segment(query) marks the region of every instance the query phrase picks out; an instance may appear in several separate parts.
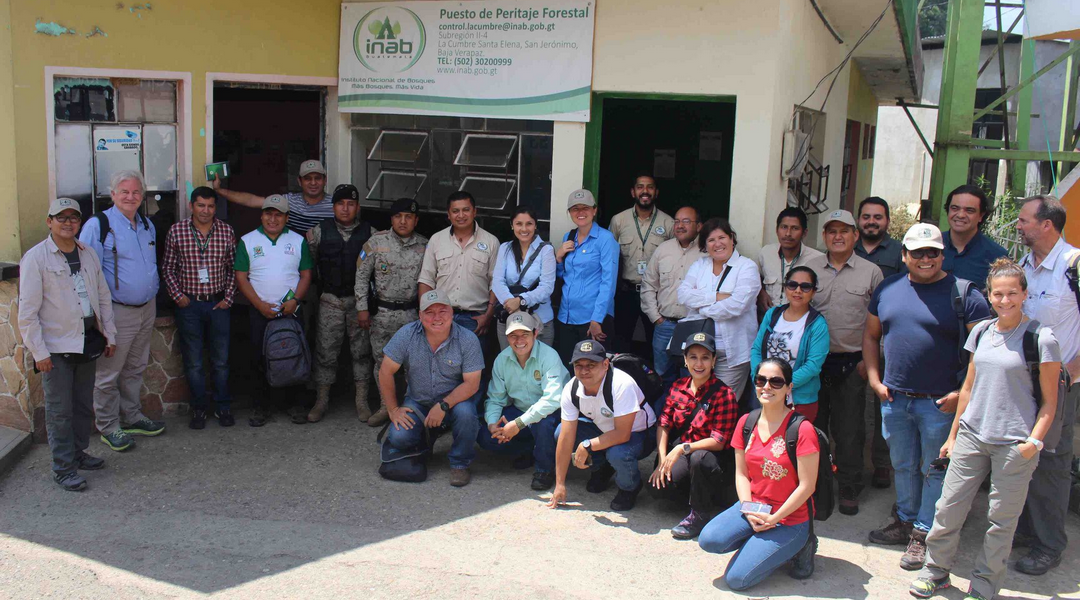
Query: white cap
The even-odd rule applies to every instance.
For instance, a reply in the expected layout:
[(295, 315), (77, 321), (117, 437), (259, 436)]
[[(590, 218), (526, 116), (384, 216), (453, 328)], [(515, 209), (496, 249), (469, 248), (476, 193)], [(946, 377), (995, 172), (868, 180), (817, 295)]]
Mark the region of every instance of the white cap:
[(909, 228), (903, 239), (903, 247), (908, 250), (913, 250), (925, 248), (944, 249), (942, 233), (938, 227), (934, 225), (926, 223), (918, 223)]

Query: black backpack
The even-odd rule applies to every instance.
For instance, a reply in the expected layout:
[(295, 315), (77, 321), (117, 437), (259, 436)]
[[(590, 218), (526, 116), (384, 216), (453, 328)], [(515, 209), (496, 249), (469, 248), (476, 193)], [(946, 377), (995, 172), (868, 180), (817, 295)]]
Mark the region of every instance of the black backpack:
[[(825, 521), (831, 516), (835, 503), (833, 490), (834, 472), (829, 440), (821, 430), (814, 426), (820, 448), (817, 481), (814, 493), (808, 503), (808, 508), (813, 516), (813, 520)], [(799, 413), (793, 412), (785, 434), (785, 439), (788, 455), (797, 476), (797, 447), (800, 424), (807, 419)], [(760, 417), (761, 409), (759, 408), (750, 412), (747, 416), (742, 429), (743, 442), (746, 448), (750, 446), (752, 432)]]
[(956, 376), (961, 386), (966, 376), (970, 354), (965, 348), (967, 337), (967, 325), (966, 298), (973, 283), (967, 279), (956, 278), (955, 284), (951, 292), (951, 304), (958, 322), (958, 356), (960, 363), (960, 369)]
[(310, 351), (301, 324), (296, 317), (284, 317), (270, 320), (266, 326), (263, 342), (263, 350), (267, 381), (271, 388), (280, 388), (302, 384), (308, 381), (312, 363)]
[(377, 441), (380, 445), (380, 465), (378, 469), (379, 475), (388, 480), (395, 481), (418, 483), (427, 480), (427, 464), (433, 442), (430, 437), (428, 430), (422, 422), (415, 425), (423, 428), (423, 439), (420, 445), (410, 450), (399, 450), (390, 445), (385, 438), (388, 429), (394, 424), (391, 422), (386, 424), (377, 436)]
[[(638, 356), (628, 353), (620, 353), (610, 358), (611, 369), (617, 368), (631, 376), (645, 397), (639, 406), (653, 406), (663, 393), (664, 385), (661, 377)], [(605, 402), (609, 410), (613, 411), (612, 378), (612, 371), (610, 370), (604, 382), (603, 393)], [(580, 409), (578, 395), (580, 383), (576, 377), (572, 379), (571, 400), (576, 409)]]

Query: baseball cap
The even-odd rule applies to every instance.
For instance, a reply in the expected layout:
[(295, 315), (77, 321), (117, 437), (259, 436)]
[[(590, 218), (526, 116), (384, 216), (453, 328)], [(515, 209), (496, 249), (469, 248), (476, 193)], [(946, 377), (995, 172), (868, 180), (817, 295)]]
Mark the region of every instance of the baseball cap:
[(509, 334), (515, 331), (523, 330), (524, 331), (534, 331), (540, 328), (539, 322), (532, 314), (523, 311), (519, 311), (508, 316), (506, 322), (505, 334)]
[(265, 198), (262, 207), (263, 210), (270, 209), (275, 209), (283, 213), (289, 213), (289, 207), (287, 199), (283, 196), (278, 194), (274, 194)]
[(837, 221), (852, 227), (858, 227), (852, 213), (846, 210), (834, 210), (828, 214), (823, 224), (823, 227), (827, 227), (830, 222)]
[(407, 198), (400, 198), (395, 200), (390, 207), (390, 215), (393, 216), (400, 213), (406, 213), (419, 214), (419, 208), (418, 204), (415, 200)]
[(925, 248), (944, 249), (942, 233), (938, 227), (934, 225), (925, 223), (918, 223), (909, 228), (903, 239), (903, 247), (908, 250), (913, 250)]
[(590, 207), (596, 207), (597, 205), (596, 201), (592, 193), (586, 189), (578, 189), (570, 194), (568, 199), (567, 208), (571, 208), (577, 205), (584, 205)]
[(606, 351), (602, 344), (594, 340), (584, 340), (577, 343), (574, 349), (572, 356), (571, 363), (574, 363), (581, 359), (586, 359), (595, 362), (601, 362), (606, 359)]
[(71, 209), (77, 211), (81, 216), (81, 209), (77, 201), (70, 198), (62, 197), (54, 200), (50, 203), (47, 216), (51, 217), (56, 215), (65, 210)]
[(336, 203), (340, 200), (350, 199), (359, 202), (359, 193), (357, 187), (351, 184), (341, 184), (336, 187), (332, 196), (332, 204)]
[(299, 170), (299, 177), (303, 177), (311, 173), (318, 173), (326, 176), (326, 170), (320, 161), (312, 159), (313, 160), (307, 160), (301, 163)]
[(685, 354), (693, 346), (700, 346), (712, 353), (715, 353), (715, 340), (713, 335), (703, 332), (697, 332), (688, 336), (682, 346), (683, 353)]
[(437, 304), (451, 305), (449, 300), (445, 293), (441, 290), (431, 290), (421, 295), (419, 311), (423, 311), (431, 306)]

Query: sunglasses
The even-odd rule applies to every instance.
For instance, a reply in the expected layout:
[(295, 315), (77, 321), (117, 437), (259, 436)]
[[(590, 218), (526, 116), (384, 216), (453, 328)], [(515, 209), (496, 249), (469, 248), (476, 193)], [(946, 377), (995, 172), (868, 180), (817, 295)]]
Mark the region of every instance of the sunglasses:
[(785, 287), (789, 290), (794, 291), (797, 289), (801, 290), (803, 292), (808, 293), (814, 291), (815, 287), (813, 283), (807, 282), (801, 282), (789, 281), (785, 283)]
[(771, 377), (757, 376), (754, 380), (756, 387), (764, 388), (767, 385), (773, 389), (779, 389), (787, 385), (787, 381), (781, 377)]
[(920, 260), (924, 258), (937, 259), (941, 254), (941, 250), (937, 249), (917, 249), (915, 250), (909, 250), (908, 253), (911, 257), (917, 260)]

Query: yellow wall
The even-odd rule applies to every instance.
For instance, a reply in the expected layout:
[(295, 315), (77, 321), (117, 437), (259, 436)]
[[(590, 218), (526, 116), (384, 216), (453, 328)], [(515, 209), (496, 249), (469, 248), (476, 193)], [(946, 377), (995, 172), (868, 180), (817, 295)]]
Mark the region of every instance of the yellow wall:
[[(11, 0), (0, 0), (0, 132), (9, 132), (0, 136), (0, 215), (15, 215), (18, 209), (18, 190), (16, 178), (16, 154), (17, 140), (10, 133), (14, 128), (15, 119), (13, 66), (12, 61), (12, 39), (10, 23)], [(8, 219), (9, 225), (0, 227), (0, 261), (17, 262), (21, 255), (19, 228), (14, 220)]]
[[(198, 134), (205, 125), (206, 72), (220, 72), (329, 77), (337, 76), (340, 0), (306, 0), (302, 2), (268, 2), (256, 0), (150, 0), (151, 10), (132, 10), (145, 3), (113, 0), (0, 0), (0, 14), (10, 1), (14, 93), (15, 127), (19, 226), (14, 238), (24, 251), (42, 239), (46, 232), (43, 218), (49, 198), (44, 67), (57, 66), (191, 72), (192, 117), (187, 138), (191, 146), (195, 185), (202, 183), (201, 165), (205, 164), (205, 139)], [(34, 32), (37, 19), (75, 30), (76, 34), (55, 37)], [(6, 130), (4, 94), (13, 87), (5, 83), (4, 67), (0, 64), (0, 130)], [(0, 227), (0, 258), (10, 258), (11, 222)], [(12, 180), (5, 176), (5, 145), (0, 139), (0, 186)], [(6, 199), (15, 195), (0, 187), (0, 211), (11, 215)], [(108, 36), (84, 36), (96, 27)], [(0, 34), (0, 58), (4, 55), (4, 32)]]
[[(877, 125), (878, 101), (870, 89), (857, 65), (852, 64), (848, 94), (848, 119), (854, 120), (864, 124)], [(871, 195), (871, 189), (874, 159), (862, 159), (861, 147), (864, 141), (862, 137), (866, 133), (864, 127), (860, 137), (860, 150), (856, 178), (856, 204), (863, 199)]]

